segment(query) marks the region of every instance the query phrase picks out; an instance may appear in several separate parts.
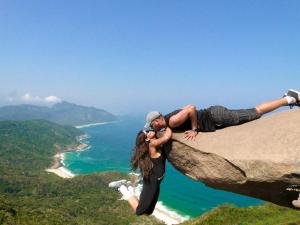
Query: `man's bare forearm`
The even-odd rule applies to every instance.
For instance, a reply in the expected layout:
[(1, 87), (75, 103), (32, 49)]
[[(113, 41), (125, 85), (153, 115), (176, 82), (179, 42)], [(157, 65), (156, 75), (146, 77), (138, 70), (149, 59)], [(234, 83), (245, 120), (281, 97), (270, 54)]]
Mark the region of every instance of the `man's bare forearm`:
[(191, 125), (192, 129), (198, 129), (197, 117), (197, 113), (196, 108), (194, 105), (191, 105), (190, 108), (189, 116), (191, 121)]

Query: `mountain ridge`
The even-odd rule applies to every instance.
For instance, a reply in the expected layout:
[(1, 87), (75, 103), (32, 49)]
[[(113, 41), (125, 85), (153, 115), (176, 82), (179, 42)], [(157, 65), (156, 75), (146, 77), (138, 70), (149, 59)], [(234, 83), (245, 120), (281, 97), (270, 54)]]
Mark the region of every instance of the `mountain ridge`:
[(104, 110), (89, 106), (90, 107), (75, 104), (66, 101), (62, 101), (53, 105), (52, 107), (27, 104), (13, 105), (9, 105), (0, 107), (0, 120), (25, 120), (40, 119), (44, 119), (63, 125), (68, 125), (77, 126), (86, 124), (116, 121), (119, 118), (111, 113)]

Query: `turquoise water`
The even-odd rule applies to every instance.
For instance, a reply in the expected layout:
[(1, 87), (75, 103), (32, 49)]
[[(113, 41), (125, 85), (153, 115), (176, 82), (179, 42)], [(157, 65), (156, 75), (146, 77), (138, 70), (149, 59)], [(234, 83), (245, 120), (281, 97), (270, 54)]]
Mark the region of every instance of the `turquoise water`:
[[(83, 152), (71, 153), (66, 153), (65, 166), (76, 174), (86, 174), (95, 172), (116, 170), (124, 172), (130, 172), (129, 162), (132, 149), (134, 145), (136, 134), (141, 127), (143, 127), (144, 117), (140, 116), (131, 117), (127, 116), (121, 118), (119, 122), (103, 125), (80, 128), (91, 136), (83, 142), (91, 145), (91, 148)], [(171, 164), (167, 163), (166, 171), (166, 175), (161, 185), (161, 193), (159, 198), (165, 205), (181, 214), (195, 217), (221, 204), (230, 203), (240, 206), (244, 206), (261, 204), (262, 201), (228, 192), (216, 190), (208, 187), (201, 183), (193, 180), (183, 175), (173, 168)]]

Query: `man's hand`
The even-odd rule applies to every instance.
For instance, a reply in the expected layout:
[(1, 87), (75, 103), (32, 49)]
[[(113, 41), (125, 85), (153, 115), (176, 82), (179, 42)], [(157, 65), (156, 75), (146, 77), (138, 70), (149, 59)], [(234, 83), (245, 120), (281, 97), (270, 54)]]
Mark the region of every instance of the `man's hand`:
[(190, 140), (188, 139), (194, 140), (198, 133), (198, 132), (193, 130), (189, 130), (184, 132), (186, 140)]

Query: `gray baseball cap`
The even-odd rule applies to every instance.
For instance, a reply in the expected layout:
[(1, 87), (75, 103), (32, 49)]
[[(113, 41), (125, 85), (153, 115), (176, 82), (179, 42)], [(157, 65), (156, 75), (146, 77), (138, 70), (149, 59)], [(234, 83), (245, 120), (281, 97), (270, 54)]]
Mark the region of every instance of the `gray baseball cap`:
[(149, 129), (151, 125), (151, 122), (156, 119), (162, 115), (160, 112), (156, 111), (152, 111), (148, 113), (146, 117), (146, 123), (144, 127), (145, 129)]

